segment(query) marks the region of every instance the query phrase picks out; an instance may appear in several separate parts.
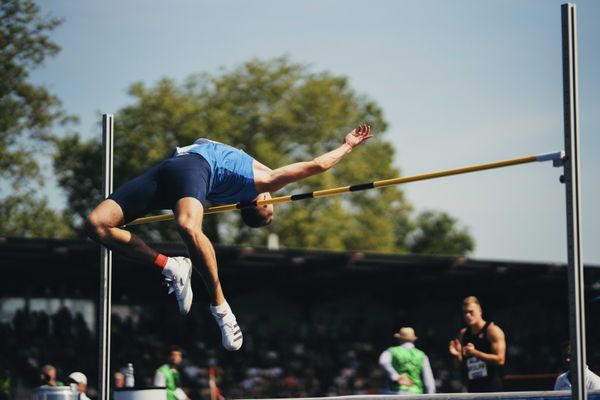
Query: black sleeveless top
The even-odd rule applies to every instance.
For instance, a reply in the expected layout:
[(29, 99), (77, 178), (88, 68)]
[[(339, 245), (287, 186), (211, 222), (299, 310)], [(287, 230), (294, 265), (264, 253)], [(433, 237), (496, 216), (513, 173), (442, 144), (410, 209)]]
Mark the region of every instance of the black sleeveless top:
[[(480, 392), (499, 392), (503, 390), (502, 385), (502, 369), (498, 364), (487, 363), (473, 356), (465, 357), (463, 359), (463, 372), (465, 381), (467, 382), (468, 390), (473, 393)], [(469, 327), (467, 327), (462, 339), (462, 346), (466, 346), (468, 343), (472, 343), (476, 350), (490, 354), (492, 353), (491, 346), (487, 333), (490, 323), (487, 321), (483, 328), (476, 334), (472, 334)]]

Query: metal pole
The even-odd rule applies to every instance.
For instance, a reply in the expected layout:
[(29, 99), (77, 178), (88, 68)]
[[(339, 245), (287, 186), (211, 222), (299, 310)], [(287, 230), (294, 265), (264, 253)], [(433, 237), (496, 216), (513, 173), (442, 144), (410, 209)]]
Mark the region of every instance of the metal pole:
[(582, 400), (587, 398), (584, 373), (586, 369), (584, 295), (584, 272), (582, 259), (581, 226), (580, 182), (579, 167), (579, 138), (577, 57), (576, 4), (561, 4), (562, 33), (564, 124), (565, 159), (564, 164), (564, 182), (566, 186), (567, 239), (568, 249), (568, 273), (570, 326), (572, 399)]
[[(99, 392), (98, 400), (109, 400), (110, 376), (110, 350), (111, 316), (111, 298), (112, 276), (112, 252), (102, 246), (101, 251), (101, 272), (99, 321), (100, 319), (99, 342), (99, 380), (98, 384)], [(113, 191), (113, 115), (109, 114), (103, 114), (102, 119), (103, 164), (103, 195), (105, 199)]]

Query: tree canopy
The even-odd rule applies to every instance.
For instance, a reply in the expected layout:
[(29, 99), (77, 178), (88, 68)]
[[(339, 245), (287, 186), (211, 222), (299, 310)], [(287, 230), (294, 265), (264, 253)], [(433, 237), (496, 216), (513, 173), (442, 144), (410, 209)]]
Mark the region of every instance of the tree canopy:
[[(384, 137), (387, 125), (380, 107), (372, 100), (356, 92), (350, 85), (347, 78), (326, 72), (312, 72), (308, 66), (291, 62), (287, 57), (268, 60), (253, 60), (214, 76), (206, 74), (193, 75), (180, 84), (165, 77), (150, 87), (140, 82), (132, 84), (128, 90), (133, 102), (115, 114), (115, 186), (123, 183), (169, 155), (175, 147), (190, 144), (199, 137), (206, 137), (241, 148), (263, 163), (273, 168), (289, 163), (311, 159), (339, 145), (345, 134), (361, 122), (371, 125), (376, 137), (356, 149), (329, 172), (286, 187), (282, 192), (299, 192), (365, 182), (398, 176), (400, 172), (393, 165), (394, 146)], [(271, 226), (259, 230), (243, 227), (236, 212), (205, 217), (206, 232), (216, 241), (227, 243), (265, 244), (268, 233), (276, 233), (284, 246), (335, 249), (355, 249), (377, 251), (410, 251), (412, 245), (410, 232), (416, 232), (422, 220), (412, 218), (412, 211), (399, 186), (385, 189), (277, 206), (275, 222)], [(100, 199), (100, 173), (101, 147), (98, 138), (83, 141), (78, 135), (73, 134), (56, 140), (57, 152), (54, 165), (61, 185), (67, 193), (69, 205), (80, 221)], [(171, 223), (141, 225), (137, 231), (153, 239), (173, 239), (176, 235)], [(454, 234), (454, 220), (450, 220), (449, 229), (440, 234), (444, 240)], [(462, 248), (462, 253), (471, 250), (469, 246)]]
[(429, 210), (420, 214), (416, 220), (416, 229), (409, 236), (408, 243), (411, 253), (427, 254), (432, 255), (440, 254), (460, 256), (474, 249), (474, 241), (465, 228), (458, 228), (456, 219), (446, 213)]
[[(286, 187), (284, 193), (303, 192), (400, 176), (393, 164), (394, 149), (385, 136), (387, 125), (380, 107), (373, 100), (356, 92), (345, 77), (326, 72), (314, 72), (308, 67), (283, 57), (269, 60), (253, 60), (215, 75), (197, 74), (180, 83), (166, 77), (150, 86), (141, 82), (133, 83), (128, 90), (133, 102), (115, 114), (115, 185), (122, 184), (168, 156), (175, 146), (189, 144), (199, 137), (206, 137), (241, 148), (264, 164), (274, 168), (289, 163), (311, 159), (338, 146), (346, 133), (360, 123), (370, 124), (377, 137), (356, 149), (331, 171)], [(29, 73), (61, 50), (49, 35), (62, 21), (51, 16), (41, 16), (39, 7), (30, 0), (0, 0), (0, 192), (0, 235), (63, 237), (80, 231), (83, 219), (101, 199), (101, 149), (99, 137), (85, 140), (76, 132), (58, 136), (55, 129), (76, 120), (64, 111), (60, 100), (43, 86), (31, 83)], [(415, 217), (399, 186), (336, 197), (276, 206), (276, 219), (274, 225), (258, 230), (244, 227), (237, 212), (205, 217), (205, 230), (214, 241), (232, 244), (264, 244), (269, 233), (278, 234), (281, 244), (290, 247), (431, 253), (463, 254), (472, 250), (473, 240), (464, 228), (458, 228), (455, 219), (445, 213), (427, 212)], [(48, 175), (47, 168), (42, 167), (49, 143), (54, 143), (53, 163), (58, 181), (67, 196), (69, 214), (58, 212), (48, 206), (48, 200), (35, 192)], [(178, 238), (171, 223), (141, 225), (135, 230), (151, 240), (172, 240)]]
[(58, 53), (60, 47), (49, 38), (49, 33), (62, 22), (57, 18), (40, 16), (39, 6), (29, 0), (1, 0), (0, 5), (0, 195), (0, 214), (3, 218), (0, 228), (0, 235), (39, 236), (66, 235), (70, 230), (66, 217), (48, 207), (46, 199), (39, 196), (32, 189), (32, 184), (38, 187), (43, 184), (44, 175), (40, 165), (40, 155), (44, 154), (42, 143), (51, 135), (51, 129), (54, 124), (64, 124), (71, 120), (65, 113), (58, 98), (41, 85), (35, 85), (30, 82), (29, 75), (31, 70), (42, 65), (45, 59)]

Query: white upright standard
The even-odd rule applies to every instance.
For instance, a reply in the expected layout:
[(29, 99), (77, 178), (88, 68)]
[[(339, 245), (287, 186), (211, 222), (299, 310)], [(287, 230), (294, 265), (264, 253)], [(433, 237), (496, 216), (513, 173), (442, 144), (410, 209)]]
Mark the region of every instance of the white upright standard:
[(563, 79), (564, 125), (564, 142), (565, 146), (564, 173), (562, 181), (565, 183), (568, 262), (569, 308), (571, 355), (571, 366), (572, 400), (585, 400), (587, 396), (585, 385), (584, 373), (586, 368), (586, 348), (584, 302), (584, 269), (582, 257), (582, 243), (580, 187), (580, 176), (578, 84), (577, 49), (576, 8), (575, 4), (561, 4), (562, 40)]
[[(99, 319), (100, 323), (99, 332), (99, 361), (98, 400), (109, 400), (110, 389), (110, 360), (111, 316), (111, 298), (112, 276), (112, 252), (103, 246), (101, 248), (101, 269), (99, 301)], [(103, 114), (102, 121), (103, 161), (103, 194), (104, 198), (111, 194), (113, 186), (113, 115), (109, 114)]]

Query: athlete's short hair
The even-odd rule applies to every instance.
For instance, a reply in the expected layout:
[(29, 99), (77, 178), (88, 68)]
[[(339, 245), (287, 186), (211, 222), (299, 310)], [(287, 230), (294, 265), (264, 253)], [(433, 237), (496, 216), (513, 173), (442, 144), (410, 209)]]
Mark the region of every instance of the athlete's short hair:
[(480, 302), (478, 298), (474, 296), (467, 296), (463, 301), (462, 306), (465, 307), (470, 304), (474, 304), (472, 303), (479, 305), (481, 308), (481, 306)]
[(260, 214), (259, 210), (255, 207), (251, 207), (247, 208), (241, 208), (241, 216), (244, 223), (248, 226), (253, 228), (257, 228), (265, 226), (270, 224), (272, 220), (272, 215), (266, 216)]

